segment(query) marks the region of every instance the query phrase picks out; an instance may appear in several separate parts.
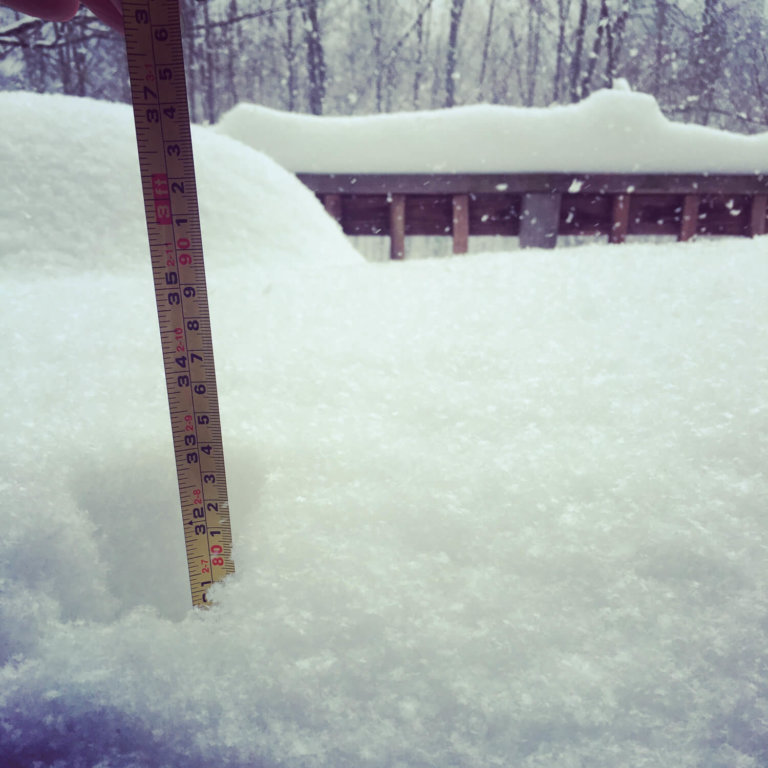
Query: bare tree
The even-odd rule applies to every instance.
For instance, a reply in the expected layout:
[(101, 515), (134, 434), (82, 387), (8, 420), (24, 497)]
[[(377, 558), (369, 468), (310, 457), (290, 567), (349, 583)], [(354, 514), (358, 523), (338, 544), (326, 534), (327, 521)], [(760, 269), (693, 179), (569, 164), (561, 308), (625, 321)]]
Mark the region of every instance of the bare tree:
[(583, 81), (582, 68), (582, 59), (588, 14), (588, 0), (580, 0), (580, 6), (578, 22), (575, 34), (575, 45), (570, 68), (570, 98), (572, 102), (576, 102), (580, 100), (582, 96), (581, 86)]
[(326, 93), (326, 66), (319, 21), (319, 0), (306, 0), (301, 7), (301, 13), (305, 28), (305, 40), (307, 56), (307, 72), (309, 80), (309, 106), (312, 113), (318, 115), (323, 113), (323, 103)]
[[(635, 88), (652, 93), (669, 117), (746, 131), (765, 130), (768, 110), (768, 19), (758, 0), (534, 0), (198, 0), (180, 0), (192, 119), (214, 122), (222, 112), (244, 98), (281, 109), (342, 114), (454, 105), (476, 101), (530, 105), (582, 98), (596, 88), (610, 86), (617, 76), (627, 77)], [(83, 10), (72, 23), (58, 25), (25, 18), (0, 5), (0, 88), (62, 92), (115, 100), (130, 98), (120, 38)], [(460, 88), (459, 71), (473, 87)]]
[(579, 89), (580, 98), (586, 97), (591, 91), (592, 85), (592, 81), (596, 67), (601, 51), (604, 39), (610, 34), (610, 17), (607, 0), (600, 0), (600, 6), (598, 22), (592, 48), (586, 68), (583, 72), (582, 79)]
[(227, 10), (228, 16), (228, 23), (223, 32), (222, 39), (223, 44), (228, 53), (225, 60), (226, 68), (226, 91), (229, 103), (227, 106), (233, 106), (239, 102), (239, 93), (237, 79), (236, 63), (242, 46), (242, 37), (240, 27), (235, 21), (239, 15), (238, 0), (230, 0)]
[(218, 117), (216, 101), (216, 85), (218, 78), (216, 50), (217, 46), (216, 39), (216, 30), (211, 26), (210, 3), (206, 0), (201, 1), (203, 16), (203, 55), (204, 67), (203, 80), (205, 91), (205, 118), (207, 122), (214, 123)]
[(287, 12), (286, 19), (285, 35), (283, 43), (283, 49), (285, 57), (287, 69), (287, 107), (289, 111), (294, 111), (297, 109), (298, 87), (298, 49), (295, 38), (294, 15), (294, 9), (290, 8)]
[(366, 0), (366, 5), (368, 24), (373, 43), (373, 55), (375, 80), (376, 108), (377, 112), (382, 111), (383, 95), (384, 64), (382, 51), (383, 39), (383, 17), (381, 5), (381, 0)]
[(446, 54), (445, 107), (453, 107), (455, 103), (456, 68), (457, 58), (458, 34), (460, 24), (465, 0), (451, 0), (449, 33), (447, 50)]
[(723, 22), (724, 10), (722, 0), (704, 0), (701, 27), (695, 50), (698, 79), (698, 92), (699, 97), (697, 113), (698, 119), (706, 125), (710, 121), (712, 112), (715, 106), (715, 92), (726, 52), (725, 48), (726, 38)]
[(560, 89), (563, 72), (566, 38), (566, 26), (570, 10), (571, 0), (557, 0), (557, 8), (558, 32), (556, 50), (555, 69), (553, 82), (552, 101), (558, 101), (560, 97)]
[(536, 87), (538, 78), (539, 58), (542, 28), (543, 8), (539, 0), (529, 0), (528, 9), (525, 88), (523, 96), (525, 106), (534, 106)]
[(421, 85), (424, 74), (425, 49), (426, 45), (425, 40), (426, 39), (425, 30), (424, 17), (422, 13), (417, 19), (416, 24), (416, 55), (413, 78), (413, 97), (412, 99), (414, 108), (419, 109), (421, 102)]
[(494, 15), (496, 0), (491, 0), (489, 8), (485, 32), (483, 39), (482, 57), (478, 85), (478, 95), (482, 94), (488, 63), (490, 48), (494, 27)]

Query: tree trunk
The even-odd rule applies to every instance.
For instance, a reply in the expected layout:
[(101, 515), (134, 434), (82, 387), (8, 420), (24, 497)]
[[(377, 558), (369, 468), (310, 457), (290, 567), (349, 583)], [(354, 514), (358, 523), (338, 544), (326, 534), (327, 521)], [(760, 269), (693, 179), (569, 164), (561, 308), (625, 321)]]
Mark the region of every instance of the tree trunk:
[(724, 22), (722, 16), (724, 11), (719, 0), (705, 0), (696, 58), (699, 102), (698, 116), (700, 121), (705, 125), (709, 123), (714, 106), (716, 83), (720, 76), (725, 55), (725, 41)]
[(560, 94), (560, 82), (562, 77), (563, 67), (563, 60), (565, 48), (565, 34), (566, 24), (570, 9), (570, 0), (558, 0), (558, 39), (556, 51), (555, 71), (554, 78), (552, 96), (552, 102), (558, 102)]
[(483, 88), (486, 72), (491, 40), (493, 31), (493, 20), (496, 0), (491, 0), (486, 28), (484, 37), (482, 57), (481, 67), (478, 86), (478, 95), (481, 96)]
[(287, 68), (287, 86), (288, 94), (287, 107), (289, 111), (296, 111), (297, 107), (298, 81), (297, 74), (296, 49), (294, 37), (294, 13), (292, 8), (288, 10), (286, 21), (286, 35), (283, 47)]
[(307, 59), (309, 83), (309, 106), (312, 114), (319, 115), (323, 113), (323, 102), (326, 91), (326, 67), (319, 23), (318, 0), (306, 0), (305, 4), (300, 7), (305, 27), (305, 41), (307, 52)]
[(237, 83), (237, 74), (235, 65), (240, 53), (241, 47), (241, 39), (238, 22), (236, 20), (239, 14), (238, 5), (238, 0), (230, 0), (228, 11), (228, 23), (225, 29), (224, 41), (227, 52), (227, 81), (229, 101), (228, 107), (233, 106), (239, 102), (239, 97)]
[(664, 67), (666, 60), (665, 29), (667, 24), (667, 15), (668, 9), (667, 0), (656, 0), (656, 26), (654, 67), (653, 76), (653, 90), (654, 94), (660, 94)]
[(526, 87), (524, 101), (526, 106), (534, 106), (538, 71), (542, 10), (538, 5), (537, 0), (529, 0), (526, 58)]
[(575, 35), (575, 45), (573, 57), (571, 62), (570, 81), (570, 97), (572, 102), (577, 102), (582, 98), (581, 87), (581, 65), (588, 12), (588, 0), (581, 0), (578, 24)]
[(196, 7), (194, 0), (181, 0), (180, 5), (181, 24), (188, 92), (189, 107), (191, 120), (196, 121), (201, 117), (198, 105), (198, 55), (196, 43), (195, 21)]
[(603, 40), (606, 35), (610, 34), (610, 18), (607, 4), (607, 0), (601, 0), (600, 13), (596, 33), (590, 58), (582, 82), (580, 92), (581, 98), (585, 98), (591, 92), (592, 82), (597, 62), (601, 52)]
[(607, 87), (612, 87), (618, 71), (618, 63), (622, 51), (626, 26), (629, 16), (629, 6), (630, 0), (622, 0), (619, 12), (615, 22), (609, 27), (610, 34), (608, 39), (606, 71), (606, 81)]
[(384, 65), (382, 57), (382, 17), (380, 5), (376, 0), (376, 8), (373, 7), (373, 0), (366, 0), (366, 9), (368, 16), (368, 25), (372, 36), (373, 44), (373, 54), (374, 64), (376, 111), (378, 113), (382, 111), (383, 95), (383, 91)]
[(217, 78), (215, 55), (214, 51), (215, 47), (209, 9), (209, 2), (206, 1), (202, 3), (203, 7), (204, 39), (205, 81), (205, 119), (210, 124), (215, 123), (217, 115), (216, 112), (216, 101), (215, 97), (216, 89), (216, 76)]
[(450, 22), (447, 53), (446, 56), (445, 107), (451, 107), (455, 106), (455, 95), (457, 50), (458, 32), (464, 5), (464, 0), (451, 0), (450, 18)]
[(416, 110), (420, 108), (421, 98), (420, 92), (423, 73), (424, 47), (424, 24), (422, 15), (417, 20), (416, 30), (417, 42), (417, 54), (413, 82), (413, 106)]

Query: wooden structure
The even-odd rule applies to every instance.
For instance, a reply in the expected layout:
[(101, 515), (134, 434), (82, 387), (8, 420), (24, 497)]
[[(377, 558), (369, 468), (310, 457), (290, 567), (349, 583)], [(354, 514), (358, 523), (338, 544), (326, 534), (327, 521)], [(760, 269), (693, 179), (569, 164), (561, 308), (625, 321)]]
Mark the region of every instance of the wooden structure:
[(466, 253), (470, 235), (519, 236), (521, 247), (555, 247), (559, 235), (606, 235), (611, 243), (623, 243), (628, 235), (676, 235), (679, 240), (687, 240), (696, 235), (732, 235), (753, 237), (767, 232), (768, 174), (573, 174), (555, 173), (474, 174), (298, 174), (298, 179), (315, 192), (346, 234), (390, 236), (390, 258), (401, 259), (405, 256), (405, 237), (411, 235), (452, 235), (454, 253)]

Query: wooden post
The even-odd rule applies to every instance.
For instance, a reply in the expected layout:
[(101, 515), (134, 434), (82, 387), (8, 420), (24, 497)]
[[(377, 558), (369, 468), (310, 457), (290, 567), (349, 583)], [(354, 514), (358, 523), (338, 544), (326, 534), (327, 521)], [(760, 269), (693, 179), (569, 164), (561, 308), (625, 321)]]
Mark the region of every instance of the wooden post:
[(630, 195), (626, 194), (613, 195), (612, 208), (612, 224), (608, 242), (616, 244), (620, 244), (625, 242), (629, 227), (630, 199)]
[(557, 240), (560, 216), (561, 198), (560, 193), (524, 193), (523, 200), (519, 234), (521, 247), (555, 248)]
[(453, 250), (453, 254), (462, 254), (467, 253), (468, 249), (469, 231), (469, 195), (465, 194), (461, 194), (452, 196), (452, 216)]
[(753, 195), (752, 200), (749, 237), (753, 237), (766, 234), (766, 215), (768, 200), (768, 195)]
[(390, 258), (394, 260), (401, 260), (405, 258), (405, 195), (399, 194), (392, 194), (390, 197)]
[(342, 199), (340, 194), (323, 194), (323, 204), (328, 214), (340, 224), (342, 221)]
[(678, 236), (678, 241), (686, 241), (692, 238), (696, 234), (698, 226), (698, 216), (700, 195), (690, 194), (684, 196), (680, 226), (680, 230)]

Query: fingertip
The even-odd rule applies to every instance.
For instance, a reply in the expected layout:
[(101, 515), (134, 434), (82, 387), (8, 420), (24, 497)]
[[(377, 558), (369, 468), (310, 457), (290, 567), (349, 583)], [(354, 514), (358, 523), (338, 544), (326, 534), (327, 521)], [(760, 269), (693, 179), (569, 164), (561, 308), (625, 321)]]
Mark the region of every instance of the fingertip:
[(122, 9), (120, 0), (84, 0), (83, 4), (87, 7), (104, 23), (121, 34), (124, 34), (124, 27)]

